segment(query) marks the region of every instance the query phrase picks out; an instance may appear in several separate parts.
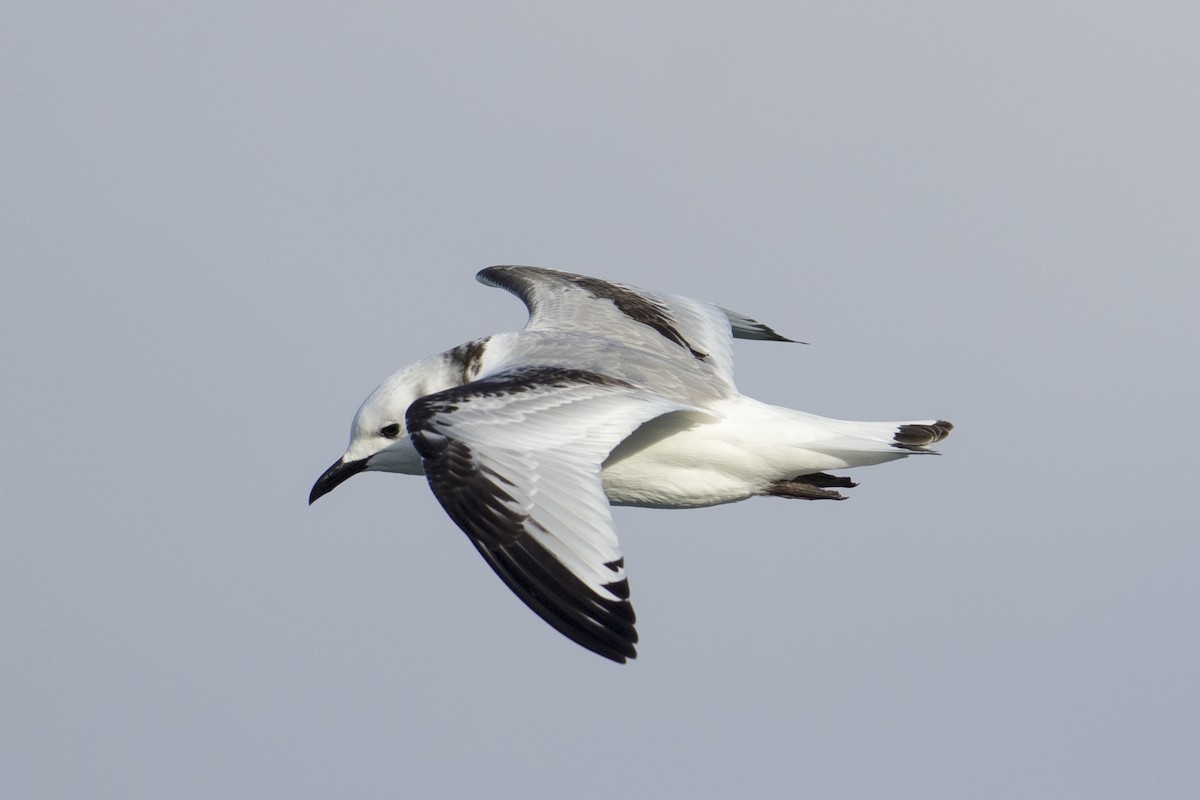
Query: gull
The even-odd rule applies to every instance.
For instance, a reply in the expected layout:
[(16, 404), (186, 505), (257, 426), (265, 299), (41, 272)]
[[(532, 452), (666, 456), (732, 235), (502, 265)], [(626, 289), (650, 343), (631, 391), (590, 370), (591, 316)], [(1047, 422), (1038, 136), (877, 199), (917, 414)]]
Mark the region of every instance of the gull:
[(865, 422), (832, 419), (757, 401), (738, 392), (733, 381), (732, 339), (793, 342), (766, 325), (717, 305), (541, 267), (508, 265), (482, 269), (476, 279), (518, 296), (530, 313), (525, 328), (472, 341), (399, 370), (368, 395), (354, 417), (348, 450), (313, 484), (309, 504), (364, 470), (424, 475), (435, 497), (493, 570), (524, 603), (558, 631), (589, 650), (621, 664), (635, 657), (638, 638), (625, 568), (610, 509), (614, 505), (672, 509), (702, 507), (760, 497), (845, 500), (838, 490), (858, 484), (828, 471), (879, 464), (929, 450), (953, 430), (949, 421)]

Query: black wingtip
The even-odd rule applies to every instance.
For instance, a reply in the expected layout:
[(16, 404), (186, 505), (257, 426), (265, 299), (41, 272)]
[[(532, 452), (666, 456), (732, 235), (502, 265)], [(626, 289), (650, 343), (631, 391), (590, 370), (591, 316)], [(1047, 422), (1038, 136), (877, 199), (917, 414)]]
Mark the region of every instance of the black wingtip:
[(622, 664), (637, 657), (636, 644), (639, 638), (635, 627), (636, 615), (630, 602), (622, 597), (628, 593), (628, 583), (624, 580), (604, 586), (620, 599), (614, 600), (599, 597), (586, 588), (561, 565), (531, 541), (520, 539), (507, 546), (489, 548), (473, 537), (473, 543), (489, 565), (527, 606), (558, 632), (588, 650), (614, 662)]
[(732, 336), (736, 338), (752, 340), (807, 344), (806, 342), (794, 340), (779, 333), (771, 327), (754, 319), (727, 308), (720, 307), (729, 321)]

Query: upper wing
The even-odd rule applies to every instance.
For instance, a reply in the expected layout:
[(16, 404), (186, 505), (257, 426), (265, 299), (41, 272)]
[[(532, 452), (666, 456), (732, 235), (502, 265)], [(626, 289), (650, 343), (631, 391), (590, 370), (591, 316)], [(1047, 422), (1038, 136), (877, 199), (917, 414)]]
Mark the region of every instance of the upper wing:
[(408, 432), (423, 461), (427, 479), (437, 499), (505, 583), (530, 607), (557, 630), (588, 649), (620, 663), (634, 657), (637, 638), (622, 557), (600, 478), (601, 463), (612, 449), (644, 421), (686, 406), (635, 391), (629, 384), (591, 372), (553, 368), (519, 368), (419, 399), (407, 411)]
[(480, 271), (476, 277), (481, 283), (506, 289), (520, 298), (531, 313), (526, 330), (559, 330), (585, 333), (618, 340), (627, 345), (678, 358), (694, 359), (710, 366), (721, 379), (733, 386), (731, 337), (785, 341), (790, 341), (767, 326), (737, 313), (690, 298), (649, 292), (626, 285), (543, 268), (523, 266), (493, 266)]

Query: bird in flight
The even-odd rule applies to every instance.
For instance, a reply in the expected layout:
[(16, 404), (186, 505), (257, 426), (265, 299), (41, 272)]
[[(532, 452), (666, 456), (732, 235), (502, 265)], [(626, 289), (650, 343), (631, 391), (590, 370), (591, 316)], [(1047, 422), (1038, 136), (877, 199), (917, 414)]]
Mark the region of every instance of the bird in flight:
[(753, 319), (712, 304), (570, 273), (529, 266), (492, 266), (477, 273), (479, 282), (509, 291), (522, 300), (530, 314), (524, 329), (474, 340), (401, 369), (377, 387), (355, 413), (348, 450), (313, 484), (310, 504), (358, 472), (371, 471), (424, 475), (437, 500), (507, 586), (552, 627), (582, 646), (618, 663), (635, 657), (638, 638), (625, 568), (610, 507), (694, 508), (760, 497), (839, 500), (855, 482), (827, 471), (872, 465), (922, 453), (951, 433), (947, 421), (883, 422), (842, 421), (763, 403), (737, 392), (732, 375), (732, 338), (793, 342)]

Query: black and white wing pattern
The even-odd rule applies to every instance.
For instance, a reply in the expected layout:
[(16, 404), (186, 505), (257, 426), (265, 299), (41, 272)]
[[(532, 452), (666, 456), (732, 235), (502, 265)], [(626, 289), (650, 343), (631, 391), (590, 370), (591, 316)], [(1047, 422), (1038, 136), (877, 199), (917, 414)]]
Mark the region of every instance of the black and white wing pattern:
[(502, 288), (518, 296), (531, 313), (525, 330), (566, 331), (589, 334), (620, 341), (624, 344), (677, 358), (694, 359), (711, 367), (718, 378), (733, 387), (733, 360), (731, 337), (778, 341), (792, 341), (753, 319), (717, 306), (685, 297), (649, 292), (623, 284), (537, 267), (509, 265), (489, 267), (479, 272), (476, 279), (487, 285)]
[(543, 367), (517, 368), (425, 397), (412, 404), (407, 413), (408, 434), (422, 458), (429, 485), (446, 512), (468, 536), (491, 567), (526, 604), (561, 633), (590, 650), (618, 662), (635, 657), (637, 636), (623, 560), (601, 480), (601, 464), (614, 447), (645, 421), (673, 411), (695, 409), (638, 391), (623, 381), (586, 371)]

